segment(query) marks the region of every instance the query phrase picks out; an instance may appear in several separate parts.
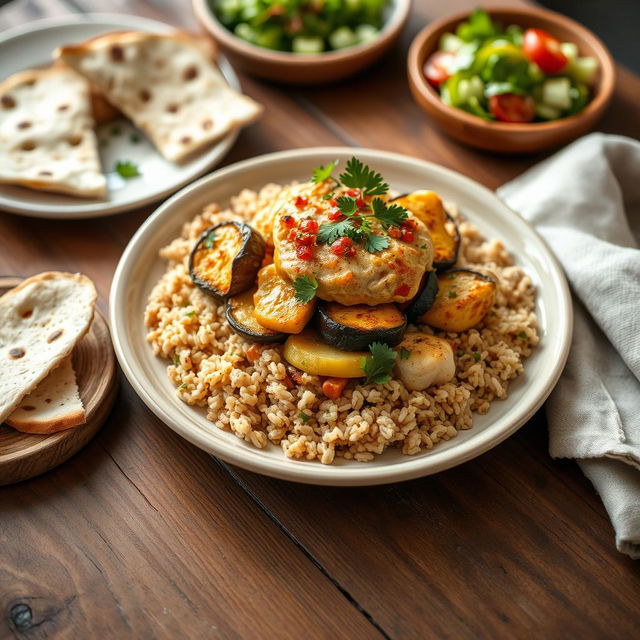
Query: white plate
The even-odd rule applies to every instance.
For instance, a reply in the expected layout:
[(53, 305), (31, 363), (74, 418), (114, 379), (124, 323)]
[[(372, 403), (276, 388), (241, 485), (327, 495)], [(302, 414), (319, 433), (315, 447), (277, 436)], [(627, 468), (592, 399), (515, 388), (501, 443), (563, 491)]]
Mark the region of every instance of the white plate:
[[(146, 139), (126, 119), (101, 126), (97, 129), (102, 164), (107, 176), (109, 194), (105, 200), (82, 199), (44, 192), (39, 192), (16, 186), (0, 185), (0, 209), (28, 216), (48, 218), (87, 218), (113, 214), (137, 208), (165, 197), (199, 176), (222, 160), (237, 138), (238, 131), (231, 133), (216, 144), (180, 165), (165, 160)], [(106, 32), (123, 29), (156, 32), (170, 31), (175, 28), (158, 21), (122, 14), (78, 14), (37, 21), (3, 32), (0, 36), (0, 81), (20, 70), (49, 65), (53, 49), (62, 44), (79, 42)], [(130, 160), (138, 164), (142, 176), (124, 181), (113, 169), (117, 160)], [(218, 56), (218, 66), (229, 84), (236, 89), (240, 89), (238, 78), (224, 57)]]
[(148, 294), (165, 269), (165, 264), (158, 256), (157, 250), (179, 235), (183, 223), (197, 214), (210, 202), (225, 203), (243, 188), (257, 189), (269, 182), (283, 183), (309, 178), (312, 168), (338, 158), (344, 163), (355, 152), (349, 148), (322, 148), (279, 152), (244, 161), (218, 171), (186, 188), (159, 207), (138, 230), (125, 250), (115, 273), (110, 296), (110, 316), (113, 339), (118, 359), (128, 379), (140, 397), (157, 416), (176, 432), (199, 447), (237, 466), (275, 477), (307, 483), (331, 485), (371, 485), (410, 479), (434, 473), (464, 462), (486, 451), (512, 434), (534, 414), (554, 387), (566, 360), (572, 329), (572, 314), (568, 286), (558, 263), (533, 228), (487, 189), (466, 177), (433, 164), (397, 154), (358, 148), (357, 156), (381, 173), (396, 191), (405, 192), (421, 188), (430, 188), (459, 205), (462, 212), (488, 236), (500, 238), (532, 278), (538, 290), (537, 311), (541, 343), (525, 364), (525, 373), (511, 384), (509, 399), (494, 402), (487, 416), (474, 415), (474, 428), (417, 456), (404, 456), (397, 450), (389, 450), (366, 464), (340, 459), (328, 467), (316, 461), (296, 461), (286, 458), (279, 446), (271, 445), (265, 450), (259, 450), (208, 422), (202, 410), (188, 406), (178, 399), (166, 373), (167, 362), (155, 357), (146, 341), (143, 314)]

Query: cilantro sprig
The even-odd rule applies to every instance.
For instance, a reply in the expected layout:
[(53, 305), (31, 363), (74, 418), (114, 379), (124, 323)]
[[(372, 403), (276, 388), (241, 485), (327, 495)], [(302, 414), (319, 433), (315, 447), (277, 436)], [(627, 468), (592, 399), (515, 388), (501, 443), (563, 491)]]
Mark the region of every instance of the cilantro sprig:
[(320, 183), (332, 178), (332, 174), (338, 163), (338, 159), (334, 161), (329, 163), (325, 166), (327, 167), (321, 165), (320, 167), (313, 169), (311, 181), (314, 183)]
[(363, 164), (359, 159), (352, 157), (347, 163), (344, 172), (340, 174), (340, 180), (343, 185), (350, 188), (357, 188), (361, 189), (363, 194), (369, 196), (386, 194), (389, 189), (389, 185), (383, 181), (381, 174), (372, 170), (366, 165)]
[(315, 297), (318, 284), (316, 279), (308, 275), (305, 275), (298, 277), (292, 282), (295, 290), (295, 297), (297, 301), (304, 304), (310, 302)]
[(365, 384), (373, 383), (380, 384), (386, 384), (391, 378), (390, 374), (398, 356), (397, 352), (384, 343), (375, 342), (369, 345), (370, 356), (361, 359), (360, 367), (366, 377)]
[(141, 175), (138, 165), (130, 161), (117, 161), (114, 168), (117, 173), (122, 177), (126, 179), (137, 177)]

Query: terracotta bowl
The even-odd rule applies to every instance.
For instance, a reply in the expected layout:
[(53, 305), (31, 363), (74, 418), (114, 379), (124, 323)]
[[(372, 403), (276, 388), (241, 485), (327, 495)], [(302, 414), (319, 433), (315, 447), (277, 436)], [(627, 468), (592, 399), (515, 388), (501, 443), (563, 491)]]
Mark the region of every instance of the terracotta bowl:
[(220, 22), (210, 8), (208, 0), (192, 0), (195, 15), (202, 26), (220, 46), (233, 65), (254, 75), (284, 83), (306, 85), (331, 82), (350, 76), (371, 64), (387, 51), (399, 36), (410, 12), (411, 0), (391, 0), (386, 21), (378, 37), (371, 42), (341, 50), (312, 55), (305, 55), (271, 50), (251, 44), (237, 37)]
[(458, 24), (467, 19), (469, 12), (459, 13), (447, 18), (431, 23), (416, 36), (410, 48), (408, 58), (408, 71), (410, 87), (417, 102), (439, 125), (449, 135), (469, 145), (491, 151), (503, 153), (529, 153), (560, 146), (582, 135), (591, 129), (602, 115), (611, 100), (615, 83), (615, 67), (611, 55), (601, 40), (590, 31), (573, 20), (554, 12), (533, 7), (517, 7), (511, 8), (498, 7), (486, 9), (493, 19), (505, 25), (516, 24), (525, 28), (536, 27), (544, 29), (562, 41), (573, 41), (578, 47), (580, 55), (594, 56), (599, 61), (599, 73), (592, 90), (594, 95), (588, 105), (578, 114), (556, 121), (532, 123), (513, 123), (489, 122), (459, 109), (447, 105), (442, 102), (438, 93), (424, 78), (423, 67), (427, 57), (437, 49), (441, 35), (446, 32), (453, 32)]

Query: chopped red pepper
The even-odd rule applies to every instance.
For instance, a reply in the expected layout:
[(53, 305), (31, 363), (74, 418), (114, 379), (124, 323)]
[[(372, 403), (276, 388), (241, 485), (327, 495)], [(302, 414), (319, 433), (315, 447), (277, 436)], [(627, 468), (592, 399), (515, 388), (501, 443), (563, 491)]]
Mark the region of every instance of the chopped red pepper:
[(412, 243), (414, 240), (414, 235), (412, 231), (404, 231), (402, 234), (402, 240), (407, 243)]
[(297, 231), (294, 229), (292, 229), (289, 231), (288, 238), (290, 241), (294, 241), (295, 240), (297, 235)]
[(415, 220), (408, 218), (410, 219), (406, 219), (401, 225), (401, 228), (405, 230), (415, 231), (417, 227), (417, 224)]
[(301, 232), (312, 234), (317, 234), (319, 228), (318, 223), (314, 220), (310, 219), (306, 219), (300, 224), (299, 228)]
[(356, 201), (357, 207), (360, 208), (360, 209), (365, 207), (366, 206), (366, 202), (362, 197), (358, 197)]
[(396, 227), (390, 227), (388, 231), (388, 235), (393, 238), (398, 239), (402, 238), (402, 232)]
[(352, 245), (352, 240), (347, 237), (341, 237), (335, 241), (331, 246), (331, 250), (334, 254), (339, 256), (346, 255), (350, 257), (347, 253), (351, 254), (351, 249), (355, 254), (355, 249)]
[(330, 206), (333, 207), (337, 207), (338, 205), (337, 199), (335, 198), (331, 198), (329, 201)]
[(291, 228), (295, 226), (296, 222), (294, 217), (290, 215), (285, 215), (281, 217), (281, 221), (284, 226), (288, 228)]
[(296, 240), (297, 244), (302, 245), (304, 245), (308, 246), (313, 244), (315, 240), (314, 236), (313, 235), (305, 234), (298, 234)]
[(351, 197), (357, 198), (359, 197), (361, 193), (360, 189), (350, 189), (346, 191), (347, 195)]
[(340, 221), (346, 217), (337, 209), (333, 209), (328, 211), (328, 218), (333, 221)]
[(410, 291), (410, 286), (407, 284), (402, 284), (397, 287), (397, 288), (394, 293), (395, 296), (403, 296), (403, 297), (408, 295)]
[(307, 206), (308, 202), (308, 198), (304, 196), (297, 196), (295, 200), (295, 206), (298, 208), (302, 208)]
[(296, 245), (296, 254), (299, 259), (304, 260), (311, 260), (313, 255), (312, 250), (310, 246), (302, 245)]

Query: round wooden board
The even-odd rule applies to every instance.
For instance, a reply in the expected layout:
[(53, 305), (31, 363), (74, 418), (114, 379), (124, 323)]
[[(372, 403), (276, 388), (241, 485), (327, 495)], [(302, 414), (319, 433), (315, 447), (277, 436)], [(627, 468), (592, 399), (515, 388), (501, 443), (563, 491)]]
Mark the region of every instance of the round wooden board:
[[(37, 435), (22, 433), (0, 423), (0, 485), (6, 485), (28, 479), (43, 473), (59, 465), (77, 452), (91, 440), (106, 419), (114, 402), (117, 390), (116, 364), (107, 323), (102, 314), (96, 309), (93, 322), (88, 332), (76, 346), (72, 354), (72, 359), (80, 394), (87, 418), (86, 424), (49, 435)], [(0, 281), (0, 296), (21, 282), (20, 278), (1, 276)]]

